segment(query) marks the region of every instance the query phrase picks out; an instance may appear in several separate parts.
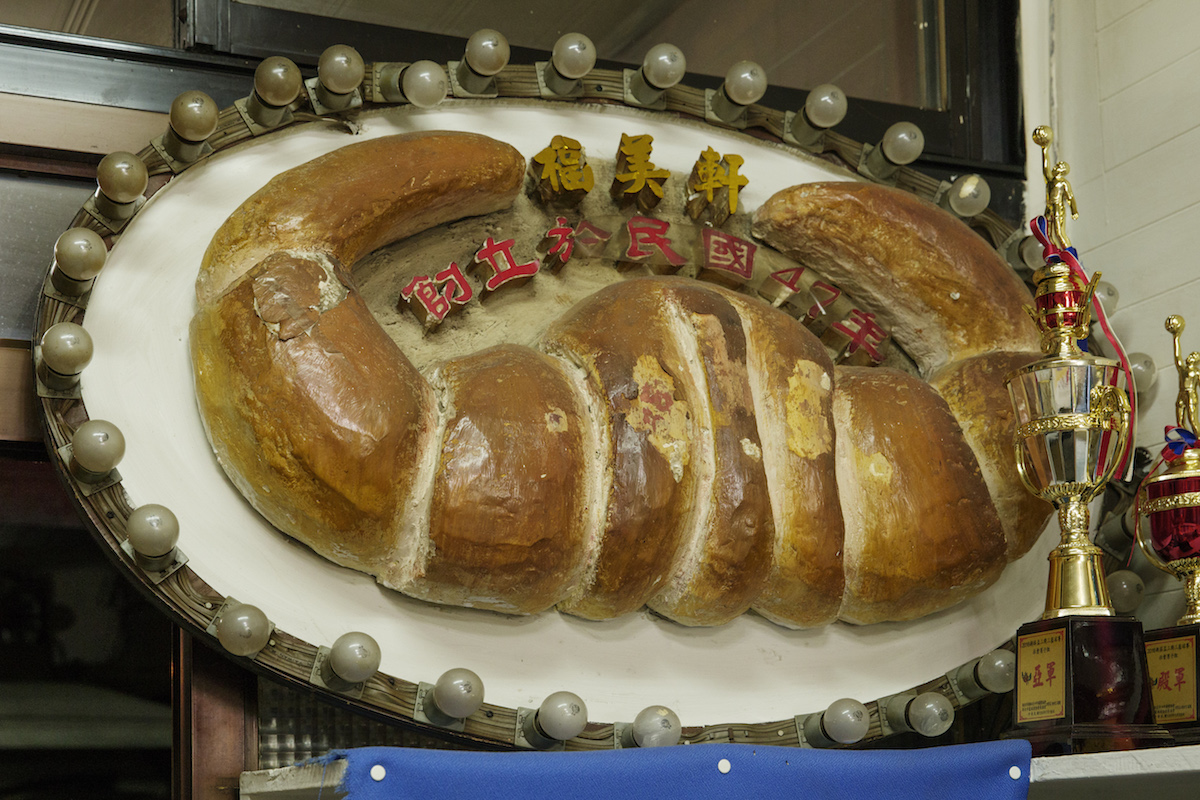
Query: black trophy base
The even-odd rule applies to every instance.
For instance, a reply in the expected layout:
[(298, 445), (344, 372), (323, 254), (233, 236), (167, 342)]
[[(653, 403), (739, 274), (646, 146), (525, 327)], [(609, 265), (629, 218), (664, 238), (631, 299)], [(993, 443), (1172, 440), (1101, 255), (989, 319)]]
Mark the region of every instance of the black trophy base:
[(1200, 639), (1200, 625), (1190, 624), (1144, 632), (1149, 680), (1158, 723), (1172, 733), (1177, 744), (1192, 744), (1200, 742), (1200, 723), (1198, 719), (1197, 664), (1197, 643)]
[(1019, 628), (1016, 638), (1016, 678), (1012, 728), (1003, 735), (1007, 738), (1022, 738), (1031, 742), (1035, 756), (1139, 749), (1173, 744), (1173, 737), (1165, 728), (1156, 724), (1141, 623), (1133, 617), (1072, 616), (1029, 623)]

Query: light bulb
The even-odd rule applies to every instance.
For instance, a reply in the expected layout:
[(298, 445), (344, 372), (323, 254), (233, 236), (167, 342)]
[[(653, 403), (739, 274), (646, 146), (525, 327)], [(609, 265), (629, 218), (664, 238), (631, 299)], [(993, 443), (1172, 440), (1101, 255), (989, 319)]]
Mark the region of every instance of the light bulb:
[(1097, 283), (1095, 291), (1095, 296), (1101, 303), (1106, 314), (1111, 315), (1117, 310), (1120, 298), (1120, 293), (1114, 285), (1107, 281), (1102, 280)]
[(1030, 270), (1037, 270), (1043, 268), (1045, 265), (1043, 257), (1043, 248), (1036, 238), (1031, 235), (1023, 238), (1019, 246), (1019, 253), (1022, 261)]
[(552, 53), (552, 63), (555, 70), (563, 77), (570, 80), (577, 80), (588, 74), (594, 66), (596, 59), (596, 52), (593, 43), (586, 35), (579, 33), (567, 33), (558, 39), (554, 46)]
[(444, 100), (448, 91), (448, 79), (441, 65), (429, 60), (420, 60), (411, 64), (404, 70), (401, 80), (401, 88), (406, 98), (411, 104), (420, 108), (428, 108), (436, 106)]
[(1138, 607), (1144, 598), (1145, 590), (1144, 582), (1140, 576), (1131, 570), (1125, 569), (1115, 571), (1106, 577), (1106, 582), (1113, 608), (1120, 614), (1132, 614)]
[(464, 58), (471, 69), (479, 75), (492, 76), (501, 71), (508, 64), (510, 57), (510, 46), (505, 36), (497, 31), (490, 29), (481, 29), (473, 34), (468, 40)]
[(169, 125), (181, 139), (188, 142), (203, 142), (215, 131), (218, 120), (218, 109), (214, 100), (204, 92), (192, 90), (181, 93), (174, 99), (169, 112)]
[(40, 340), (42, 359), (46, 366), (54, 372), (64, 376), (76, 376), (89, 364), (93, 356), (94, 348), (91, 336), (82, 326), (71, 322), (60, 322), (47, 329)]
[(861, 740), (867, 733), (870, 725), (869, 712), (862, 703), (850, 698), (843, 698), (832, 702), (822, 716), (822, 727), (831, 740), (843, 744), (852, 744)]
[(884, 154), (891, 163), (898, 165), (904, 165), (914, 162), (923, 152), (925, 142), (923, 134), (917, 126), (910, 122), (897, 122), (888, 128), (884, 135), (881, 145)]
[(974, 174), (967, 174), (959, 177), (952, 183), (947, 195), (950, 208), (957, 216), (967, 218), (976, 216), (986, 210), (990, 202), (991, 195), (990, 186), (981, 176)]
[(318, 76), (320, 84), (331, 93), (342, 95), (352, 92), (361, 84), (365, 73), (365, 66), (361, 55), (353, 48), (347, 45), (334, 45), (324, 50), (318, 61)]
[(681, 737), (681, 723), (676, 713), (665, 706), (658, 705), (645, 708), (636, 716), (632, 724), (632, 734), (635, 744), (639, 747), (673, 746), (677, 744)]
[(543, 702), (537, 712), (537, 725), (543, 733), (554, 740), (565, 741), (579, 735), (587, 725), (587, 706), (577, 694), (561, 690), (550, 695)]
[(1140, 352), (1134, 352), (1127, 355), (1133, 380), (1138, 392), (1147, 392), (1156, 384), (1158, 376), (1157, 364), (1150, 355)]
[(381, 660), (381, 651), (377, 641), (366, 633), (358, 632), (349, 632), (339, 637), (332, 645), (328, 657), (328, 663), (335, 674), (344, 681), (354, 684), (359, 683), (374, 675), (379, 668)]
[(813, 126), (824, 129), (830, 128), (840, 123), (846, 115), (848, 104), (846, 96), (840, 88), (833, 84), (822, 84), (811, 90), (805, 102), (805, 114), (808, 120)]
[(443, 673), (435, 684), (433, 690), (434, 703), (443, 713), (452, 718), (460, 719), (468, 717), (477, 712), (484, 702), (484, 685), (479, 676), (471, 670), (463, 668), (454, 668)]
[(107, 249), (101, 237), (90, 229), (77, 227), (69, 229), (59, 236), (54, 247), (55, 266), (67, 276), (77, 281), (89, 280), (97, 275), (104, 265), (107, 257)]
[(945, 733), (954, 722), (954, 709), (952, 704), (943, 694), (936, 692), (927, 692), (916, 696), (908, 705), (907, 718), (912, 730), (923, 736), (932, 738)]
[(131, 512), (126, 525), (126, 534), (130, 545), (138, 554), (151, 558), (157, 558), (169, 554), (177, 545), (180, 529), (178, 519), (170, 509), (158, 504), (145, 504)]
[(289, 59), (281, 56), (271, 56), (260, 63), (256, 69), (254, 79), (254, 91), (264, 104), (277, 108), (287, 106), (295, 100), (301, 89), (303, 78), (297, 65)]
[(648, 84), (657, 89), (663, 90), (671, 88), (680, 82), (686, 73), (686, 59), (680, 49), (672, 44), (660, 43), (649, 49), (644, 58), (641, 69), (645, 80)]
[(85, 422), (77, 429), (72, 438), (72, 450), (74, 459), (85, 471), (100, 475), (107, 475), (120, 462), (125, 452), (125, 440), (120, 430), (111, 422), (96, 419)]
[(145, 191), (148, 181), (148, 173), (145, 165), (137, 155), (123, 151), (116, 151), (105, 156), (97, 167), (97, 179), (100, 190), (106, 198), (117, 204), (127, 204), (136, 201)]
[(238, 604), (224, 609), (216, 625), (216, 634), (221, 645), (229, 652), (238, 656), (251, 656), (262, 650), (268, 643), (271, 632), (271, 625), (265, 614), (257, 607), (247, 604)]
[(745, 106), (755, 103), (762, 98), (768, 86), (767, 77), (764, 69), (754, 61), (744, 60), (736, 63), (730, 67), (725, 76), (724, 89), (726, 96), (735, 103), (741, 106)]
[(1015, 685), (1015, 667), (1016, 659), (1014, 654), (1005, 650), (995, 650), (980, 658), (975, 668), (975, 673), (982, 688), (997, 694), (1011, 691)]

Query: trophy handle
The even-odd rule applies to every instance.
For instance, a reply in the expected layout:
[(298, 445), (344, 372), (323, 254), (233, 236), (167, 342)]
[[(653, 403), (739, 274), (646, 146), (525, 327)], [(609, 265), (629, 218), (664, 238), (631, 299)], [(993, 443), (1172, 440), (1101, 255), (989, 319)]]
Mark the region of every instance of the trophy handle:
[[(1117, 439), (1117, 446), (1112, 449), (1115, 454), (1123, 453), (1129, 432), (1129, 422), (1131, 408), (1126, 394), (1116, 386), (1102, 385), (1092, 388), (1090, 400), (1092, 412), (1102, 422), (1104, 427), (1113, 432)], [(1104, 485), (1112, 479), (1120, 463), (1121, 458), (1117, 455), (1107, 464), (1092, 496), (1096, 494)]]
[[(1177, 575), (1147, 542), (1141, 532), (1142, 514), (1139, 507), (1138, 512), (1134, 514), (1134, 538), (1147, 560), (1155, 567), (1162, 571), (1177, 577)], [(1138, 506), (1144, 505), (1146, 498), (1144, 492), (1139, 495)]]
[(1014, 437), (1014, 451), (1016, 468), (1021, 481), (1028, 491), (1036, 497), (1041, 498), (1041, 489), (1038, 488), (1031, 482), (1026, 464), (1026, 452), (1023, 446), (1023, 441), (1018, 437)]

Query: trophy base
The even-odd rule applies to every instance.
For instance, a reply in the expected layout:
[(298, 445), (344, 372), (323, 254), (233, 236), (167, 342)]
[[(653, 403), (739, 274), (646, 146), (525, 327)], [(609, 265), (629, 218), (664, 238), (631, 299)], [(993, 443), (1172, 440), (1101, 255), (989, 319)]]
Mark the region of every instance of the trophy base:
[(1149, 678), (1157, 722), (1172, 733), (1177, 744), (1190, 744), (1200, 742), (1200, 721), (1197, 714), (1196, 658), (1198, 641), (1200, 637), (1200, 625), (1189, 624), (1149, 631), (1144, 634)]
[(1016, 635), (1016, 681), (1012, 727), (1004, 734), (1005, 738), (1022, 738), (1031, 742), (1034, 756), (1136, 749), (1173, 744), (1173, 736), (1155, 721), (1143, 634), (1140, 622), (1131, 616), (1100, 617), (1076, 616), (1035, 621), (1021, 626)]

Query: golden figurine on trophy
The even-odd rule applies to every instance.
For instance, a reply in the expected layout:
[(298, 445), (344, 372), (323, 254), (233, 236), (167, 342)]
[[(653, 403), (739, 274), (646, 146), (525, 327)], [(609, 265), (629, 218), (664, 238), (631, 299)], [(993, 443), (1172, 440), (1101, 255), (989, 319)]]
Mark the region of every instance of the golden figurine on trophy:
[(1131, 425), (1130, 401), (1120, 384), (1121, 363), (1084, 352), (1078, 343), (1088, 337), (1093, 295), (1100, 273), (1088, 281), (1066, 231), (1066, 214), (1078, 215), (1065, 161), (1051, 164), (1052, 131), (1039, 125), (1032, 138), (1042, 148), (1047, 197), (1046, 216), (1034, 219), (1033, 232), (1043, 246), (1045, 265), (1035, 273), (1034, 307), (1027, 309), (1041, 333), (1044, 358), (1014, 372), (1007, 381), (1016, 416), (1015, 457), (1021, 479), (1030, 492), (1056, 506), (1062, 539), (1051, 553), (1045, 610), (1040, 620), (1023, 625), (1017, 632), (1017, 680), (1012, 735), (1031, 740), (1035, 755), (1132, 748), (1169, 743), (1170, 735), (1154, 723), (1140, 622), (1133, 618), (1116, 616), (1110, 602), (1101, 561), (1102, 551), (1091, 542), (1089, 504), (1115, 475), (1128, 450)]

